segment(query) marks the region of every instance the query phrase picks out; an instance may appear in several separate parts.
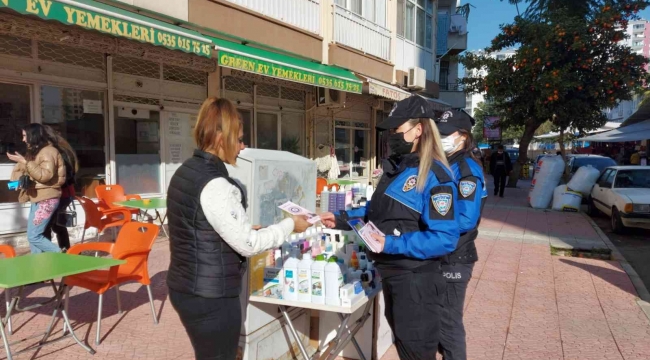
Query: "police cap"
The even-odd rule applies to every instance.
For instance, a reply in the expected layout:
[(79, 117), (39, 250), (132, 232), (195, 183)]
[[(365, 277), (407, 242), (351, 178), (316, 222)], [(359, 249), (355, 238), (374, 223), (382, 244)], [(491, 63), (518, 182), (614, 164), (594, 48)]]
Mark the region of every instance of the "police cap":
[(462, 110), (457, 110), (449, 110), (444, 112), (440, 118), (436, 120), (437, 127), (440, 133), (443, 137), (450, 135), (460, 130), (465, 130), (471, 132), (472, 128), (476, 121), (468, 114)]
[(414, 95), (410, 97), (395, 103), (387, 119), (376, 126), (377, 129), (381, 131), (397, 128), (410, 119), (425, 118), (435, 119), (435, 114), (433, 106), (429, 101), (418, 95)]

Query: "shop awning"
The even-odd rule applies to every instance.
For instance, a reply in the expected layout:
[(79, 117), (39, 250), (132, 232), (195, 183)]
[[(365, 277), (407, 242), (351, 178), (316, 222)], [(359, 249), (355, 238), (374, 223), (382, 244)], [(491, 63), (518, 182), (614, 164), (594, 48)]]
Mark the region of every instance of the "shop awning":
[(410, 92), (403, 90), (395, 86), (358, 74), (355, 74), (359, 77), (364, 81), (364, 86), (369, 94), (379, 96), (388, 99), (396, 101), (400, 101), (406, 99), (412, 95)]
[(650, 139), (650, 120), (645, 120), (645, 121), (634, 124), (594, 135), (585, 137), (577, 140), (583, 141), (602, 142), (617, 142), (638, 141)]
[(353, 93), (362, 93), (362, 82), (349, 71), (333, 66), (325, 65), (253, 47), (215, 38), (211, 38), (218, 53), (218, 62), (220, 66), (294, 82)]
[(194, 31), (189, 30), (115, 7), (91, 0), (0, 0), (0, 8), (9, 8), (22, 14), (37, 16), (45, 20), (54, 20), (64, 24), (78, 26), (90, 30), (94, 30), (111, 35), (154, 45), (207, 57), (211, 57), (211, 40)]

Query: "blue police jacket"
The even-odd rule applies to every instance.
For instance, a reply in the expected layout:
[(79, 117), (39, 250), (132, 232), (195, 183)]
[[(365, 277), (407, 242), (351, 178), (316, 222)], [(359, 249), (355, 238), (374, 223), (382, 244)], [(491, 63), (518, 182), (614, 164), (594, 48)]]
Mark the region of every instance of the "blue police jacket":
[(461, 233), (459, 241), (455, 250), (446, 259), (448, 263), (457, 263), (466, 264), (478, 261), (478, 254), (474, 242), (478, 234), (477, 228), (480, 222), (482, 211), (488, 196), (482, 167), (465, 151), (459, 151), (453, 155), (448, 159), (456, 180), (459, 195), (457, 205), (459, 210), (458, 225)]
[(460, 151), (448, 159), (455, 178), (457, 182), (459, 195), (457, 204), (459, 209), (459, 215), (458, 222), (461, 234), (466, 233), (478, 227), (481, 216), (485, 200), (488, 195), (482, 167), (472, 158), (466, 152)]
[(398, 163), (393, 161), (384, 164), (384, 173), (370, 202), (364, 207), (341, 213), (337, 217), (337, 228), (349, 229), (346, 223), (349, 218), (364, 218), (366, 222), (371, 220), (386, 236), (386, 242), (382, 254), (369, 253), (368, 256), (381, 267), (389, 266), (393, 268), (413, 269), (426, 265), (426, 261), (439, 258), (452, 252), (456, 247), (460, 234), (457, 222), (459, 211), (457, 204), (458, 192), (451, 170), (436, 161), (429, 172), (423, 192), (417, 191), (419, 157), (413, 153), (402, 157)]

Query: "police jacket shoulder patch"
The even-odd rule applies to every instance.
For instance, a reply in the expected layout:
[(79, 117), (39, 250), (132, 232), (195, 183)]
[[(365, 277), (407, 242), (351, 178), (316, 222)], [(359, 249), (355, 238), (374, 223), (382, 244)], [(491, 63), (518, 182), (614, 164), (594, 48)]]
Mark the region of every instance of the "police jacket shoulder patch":
[(473, 200), (475, 196), (477, 187), (477, 178), (473, 176), (464, 178), (459, 182), (459, 193), (461, 196), (461, 200)]
[(451, 186), (445, 185), (440, 185), (433, 188), (430, 193), (430, 220), (454, 220), (454, 207), (453, 190)]
[(405, 182), (402, 189), (403, 192), (407, 192), (415, 188), (417, 184), (417, 175), (413, 175), (409, 177), (408, 177)]

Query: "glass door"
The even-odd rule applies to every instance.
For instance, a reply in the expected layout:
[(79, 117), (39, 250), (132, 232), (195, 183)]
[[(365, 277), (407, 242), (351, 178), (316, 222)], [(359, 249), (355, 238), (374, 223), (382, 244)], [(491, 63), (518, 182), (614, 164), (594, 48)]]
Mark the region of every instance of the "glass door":
[(244, 131), (244, 142), (247, 147), (253, 147), (254, 141), (253, 143), (252, 122), (252, 110), (250, 109), (238, 108), (238, 110), (242, 119), (243, 124), (244, 128), (243, 133)]
[(115, 156), (117, 184), (122, 186), (127, 194), (157, 194), (162, 193), (160, 145), (160, 112), (151, 110), (118, 106), (115, 110)]
[(279, 113), (258, 112), (257, 111), (256, 132), (256, 147), (260, 149), (279, 150)]
[(13, 169), (16, 163), (12, 161), (7, 157), (7, 152), (12, 154), (15, 152), (25, 155), (26, 151), (26, 146), (22, 139), (22, 128), (31, 122), (31, 87), (28, 85), (23, 85), (7, 83), (0, 83), (0, 204), (5, 203), (14, 203), (18, 202), (18, 192), (8, 189), (7, 184), (8, 183)]

